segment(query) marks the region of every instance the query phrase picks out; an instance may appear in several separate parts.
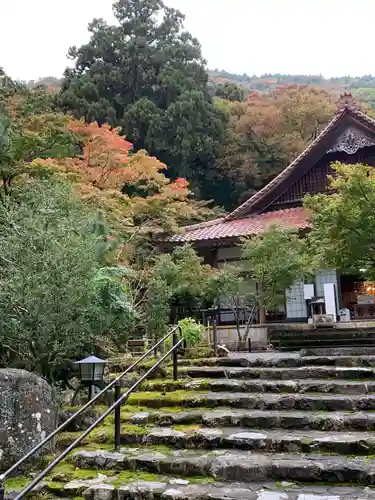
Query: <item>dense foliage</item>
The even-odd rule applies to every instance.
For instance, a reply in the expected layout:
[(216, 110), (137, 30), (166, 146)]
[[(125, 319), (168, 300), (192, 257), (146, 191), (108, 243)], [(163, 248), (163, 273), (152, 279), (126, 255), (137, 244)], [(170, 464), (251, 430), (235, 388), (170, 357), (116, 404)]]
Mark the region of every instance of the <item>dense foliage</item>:
[(242, 247), (242, 253), (246, 263), (247, 277), (257, 283), (257, 289), (249, 299), (260, 308), (267, 309), (271, 311), (284, 304), (285, 298), (285, 290), (291, 286), (295, 281), (302, 281), (311, 273), (312, 269), (308, 256), (306, 240), (299, 235), (297, 231), (284, 230), (276, 226), (272, 226), (261, 234), (245, 240)]
[[(173, 179), (186, 178), (191, 184), (195, 196), (201, 199), (212, 199), (219, 205), (231, 210), (245, 197), (264, 185), (313, 139), (334, 113), (337, 96), (327, 90), (306, 86), (303, 79), (292, 85), (286, 85), (283, 78), (267, 93), (252, 93), (244, 103), (245, 93), (244, 86), (224, 81), (211, 89), (208, 85), (208, 76), (199, 43), (188, 33), (183, 30), (184, 17), (180, 12), (165, 6), (162, 0), (118, 0), (114, 5), (114, 14), (118, 24), (112, 26), (101, 20), (95, 20), (89, 25), (90, 41), (82, 47), (70, 49), (70, 55), (75, 63), (74, 68), (67, 69), (58, 100), (63, 111), (71, 112), (75, 117), (121, 127), (121, 132), (133, 145), (133, 151), (145, 150), (168, 166), (168, 176)], [(308, 84), (317, 84), (314, 79)]]
[(335, 175), (331, 180), (330, 186), (334, 194), (324, 195), (308, 196), (305, 201), (306, 206), (312, 211), (312, 230), (309, 236), (312, 249), (312, 254), (317, 260), (317, 266), (323, 267), (332, 266), (354, 274), (363, 274), (370, 280), (375, 280), (375, 172), (373, 168), (363, 165), (346, 165), (338, 163), (334, 165)]
[(0, 303), (0, 330), (1, 334), (0, 361), (2, 365), (21, 367), (38, 372), (50, 380), (62, 379), (69, 371), (69, 362), (93, 351), (102, 352), (105, 345), (108, 349), (121, 344), (121, 338), (137, 318), (130, 296), (122, 282), (121, 268), (114, 278), (115, 286), (109, 287), (110, 268), (105, 269), (99, 245), (100, 239), (92, 229), (92, 215), (83, 204), (75, 200), (69, 188), (63, 184), (37, 180), (29, 180), (16, 187), (5, 205), (0, 204), (0, 246), (1, 250)]
[(222, 203), (233, 207), (239, 201), (243, 201), (267, 183), (277, 174), (297, 155), (305, 148), (309, 141), (313, 140), (334, 114), (336, 107), (334, 96), (325, 90), (308, 87), (289, 86), (278, 88), (269, 94), (251, 93), (245, 102), (235, 102), (226, 107), (230, 117), (222, 155), (218, 163), (218, 168), (226, 178), (230, 179), (232, 190), (218, 193), (223, 196)]
[(212, 104), (207, 85), (207, 76), (199, 42), (183, 29), (184, 16), (178, 11), (165, 5), (162, 0), (119, 0), (114, 3), (113, 10), (117, 25), (110, 25), (101, 19), (95, 19), (89, 26), (91, 40), (80, 48), (72, 47), (68, 53), (75, 63), (74, 69), (67, 69), (59, 98), (59, 102), (63, 110), (73, 113), (76, 117), (122, 127), (123, 132), (133, 144), (135, 151), (145, 149), (167, 165), (172, 178), (187, 177), (201, 197), (210, 197), (213, 193), (210, 174), (220, 150), (224, 132), (224, 115)]
[[(132, 145), (108, 125), (79, 121), (56, 110), (54, 96), (45, 89), (29, 89), (3, 76), (1, 81), (0, 138), (0, 238), (2, 273), (0, 280), (1, 338), (0, 365), (24, 367), (38, 372), (52, 381), (65, 381), (71, 370), (71, 361), (92, 352), (105, 356), (125, 348), (128, 337), (135, 334), (159, 337), (167, 328), (173, 298), (188, 294), (192, 300), (198, 292), (198, 283), (194, 290), (190, 264), (195, 261), (197, 275), (208, 276), (212, 270), (203, 265), (192, 249), (181, 249), (177, 259), (180, 273), (172, 284), (170, 274), (161, 272), (163, 257), (159, 255), (155, 242), (160, 234), (174, 233), (181, 224), (212, 216), (212, 211), (203, 203), (192, 200), (188, 182), (181, 177), (172, 182), (165, 174), (166, 166), (144, 151), (132, 152)], [(158, 286), (169, 294), (154, 293)], [(160, 306), (166, 309), (161, 315)]]

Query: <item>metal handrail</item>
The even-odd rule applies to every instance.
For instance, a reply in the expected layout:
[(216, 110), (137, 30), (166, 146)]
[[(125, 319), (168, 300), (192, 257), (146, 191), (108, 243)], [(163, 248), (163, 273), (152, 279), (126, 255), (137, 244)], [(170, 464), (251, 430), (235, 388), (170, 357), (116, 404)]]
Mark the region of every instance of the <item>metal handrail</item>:
[[(81, 443), (83, 439), (89, 435), (100, 423), (125, 401), (133, 391), (137, 389), (140, 384), (157, 368), (161, 365), (162, 362), (172, 354), (175, 356), (179, 347), (183, 344), (184, 340), (182, 337), (180, 340), (176, 342), (170, 350), (165, 354), (141, 377), (117, 400), (87, 429), (57, 457), (28, 485), (13, 499), (16, 500), (20, 500), (36, 486), (43, 478), (67, 456), (75, 447)], [(175, 339), (177, 337), (175, 333)]]
[(171, 330), (166, 335), (147, 351), (123, 372), (119, 375), (75, 413), (44, 439), (33, 448), (25, 455), (9, 468), (4, 473), (0, 474), (0, 500), (2, 500), (4, 495), (4, 489), (3, 484), (5, 479), (28, 459), (54, 438), (62, 430), (82, 413), (91, 406), (105, 393), (114, 386), (116, 386), (123, 377), (132, 370), (151, 353), (153, 352), (172, 335), (175, 336), (177, 329), (181, 334), (181, 329), (178, 325)]

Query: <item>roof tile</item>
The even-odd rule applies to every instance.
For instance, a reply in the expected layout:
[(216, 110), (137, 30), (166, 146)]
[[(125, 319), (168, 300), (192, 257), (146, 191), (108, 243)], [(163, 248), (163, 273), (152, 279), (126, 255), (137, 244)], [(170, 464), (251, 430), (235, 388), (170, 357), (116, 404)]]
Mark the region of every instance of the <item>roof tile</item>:
[(307, 210), (301, 207), (281, 210), (254, 215), (242, 219), (227, 221), (222, 218), (207, 223), (188, 226), (183, 233), (175, 235), (168, 241), (175, 242), (191, 242), (248, 236), (258, 234), (265, 230), (271, 225), (276, 224), (286, 229), (305, 229), (309, 227), (309, 214)]

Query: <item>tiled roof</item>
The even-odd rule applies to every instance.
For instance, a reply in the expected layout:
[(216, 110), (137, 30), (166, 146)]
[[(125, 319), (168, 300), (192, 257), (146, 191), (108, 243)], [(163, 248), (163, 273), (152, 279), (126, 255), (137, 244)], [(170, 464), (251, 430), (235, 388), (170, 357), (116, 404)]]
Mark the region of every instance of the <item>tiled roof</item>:
[(254, 215), (242, 219), (236, 220), (228, 221), (223, 218), (207, 222), (186, 227), (183, 233), (175, 235), (168, 240), (172, 242), (192, 242), (230, 238), (253, 235), (263, 232), (268, 227), (273, 224), (277, 224), (286, 229), (294, 228), (295, 229), (307, 229), (309, 226), (309, 215), (307, 211), (301, 207), (281, 210)]
[[(312, 141), (302, 153), (294, 160), (277, 176), (273, 179), (264, 187), (232, 212), (225, 217), (227, 221), (236, 219), (243, 217), (249, 213), (251, 208), (258, 203), (277, 187), (296, 170), (303, 159), (315, 150), (327, 135), (337, 127), (344, 117), (348, 115), (352, 116), (354, 120), (375, 131), (375, 121), (355, 107), (352, 99), (345, 99), (341, 107), (339, 107), (338, 111), (330, 122), (317, 137), (314, 141)], [(341, 97), (347, 98), (348, 94), (345, 94)]]

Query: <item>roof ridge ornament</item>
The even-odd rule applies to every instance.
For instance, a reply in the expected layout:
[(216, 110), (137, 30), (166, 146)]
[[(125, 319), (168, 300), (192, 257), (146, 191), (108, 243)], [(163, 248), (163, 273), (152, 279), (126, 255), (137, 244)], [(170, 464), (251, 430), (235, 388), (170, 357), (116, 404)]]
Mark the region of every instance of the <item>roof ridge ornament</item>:
[(340, 112), (344, 110), (344, 109), (353, 110), (359, 110), (359, 107), (356, 100), (350, 92), (345, 91), (344, 93), (340, 95), (340, 98), (338, 102), (338, 107), (337, 111)]

